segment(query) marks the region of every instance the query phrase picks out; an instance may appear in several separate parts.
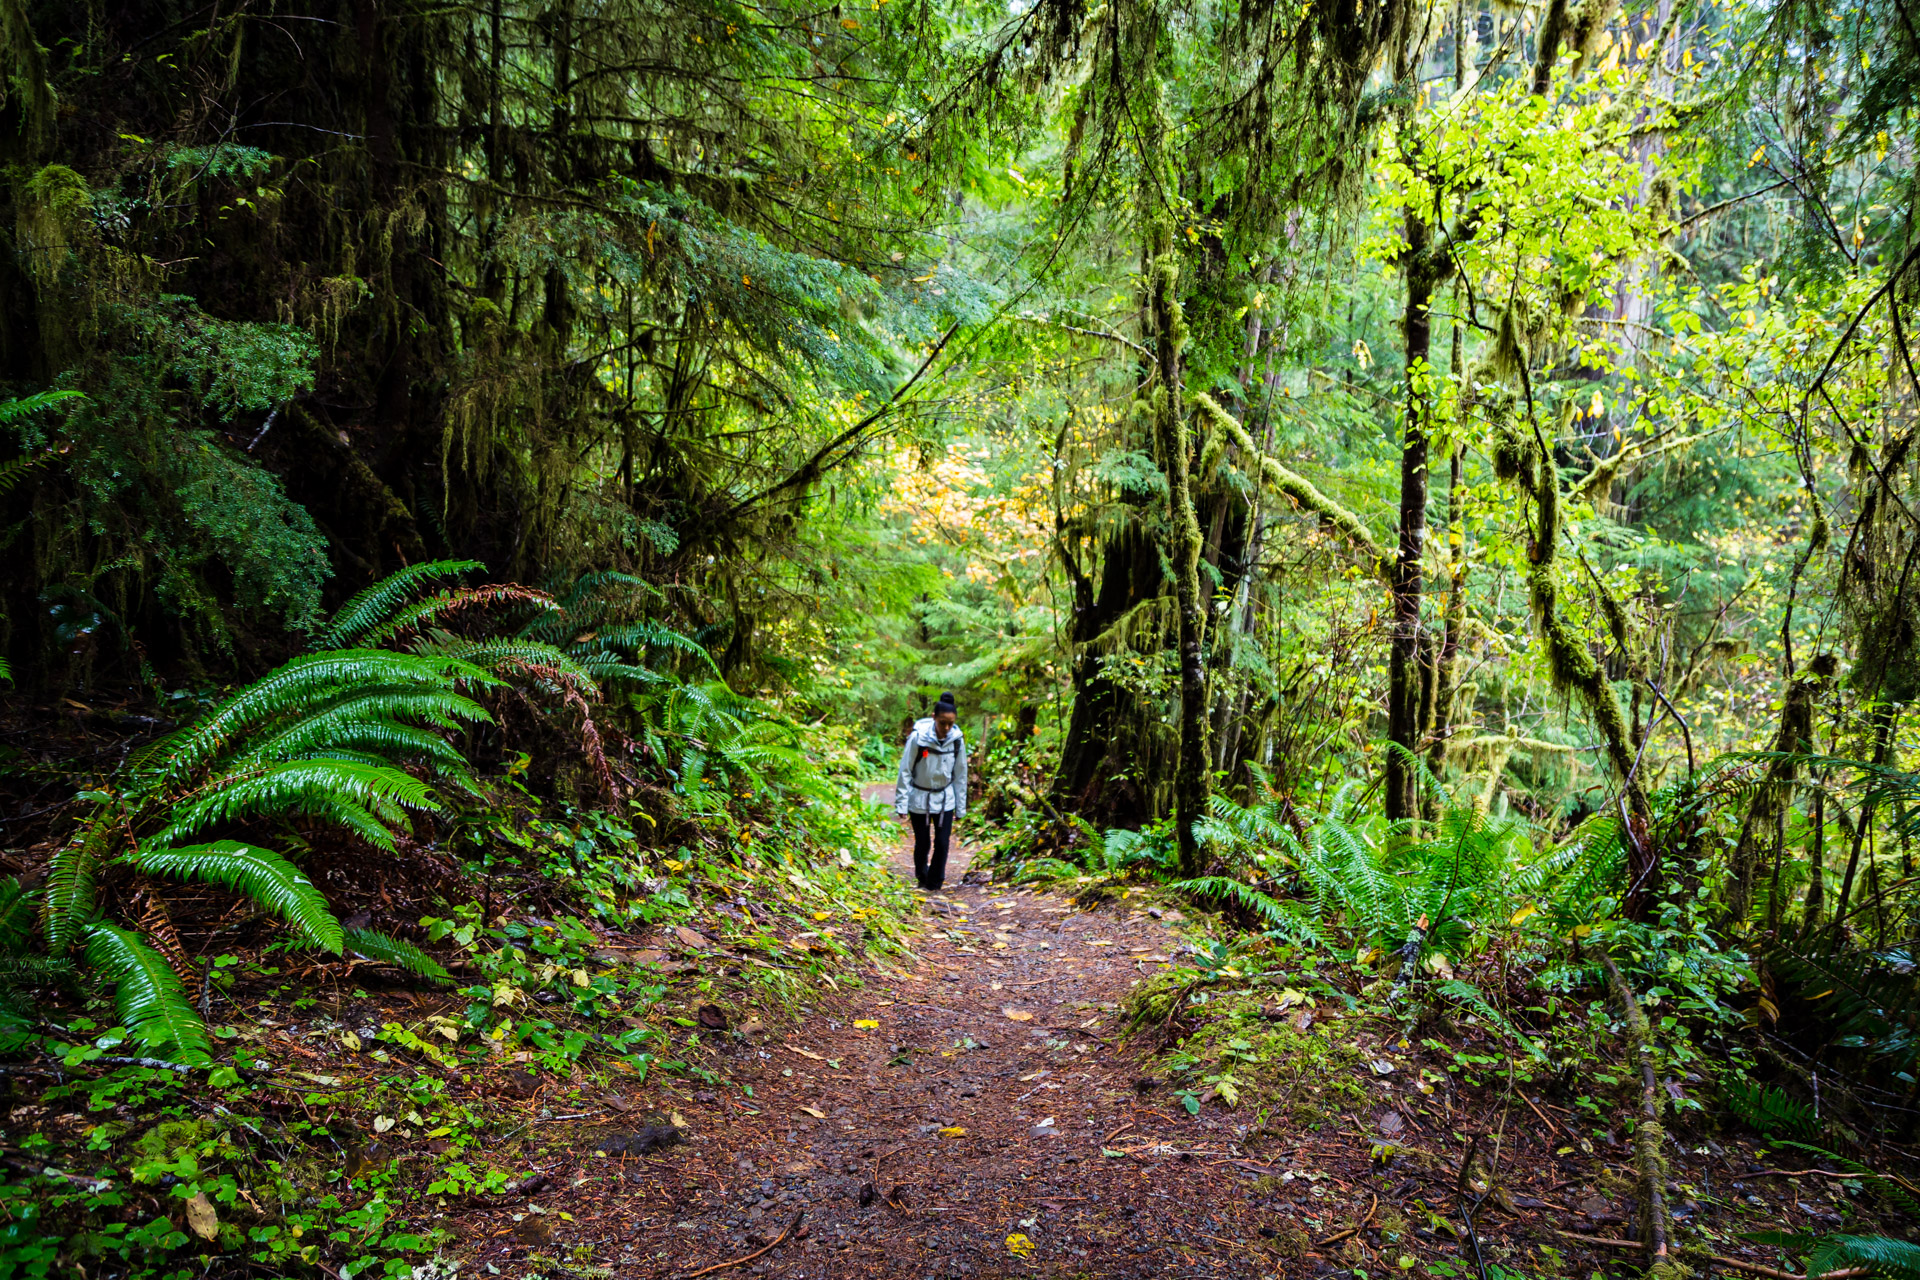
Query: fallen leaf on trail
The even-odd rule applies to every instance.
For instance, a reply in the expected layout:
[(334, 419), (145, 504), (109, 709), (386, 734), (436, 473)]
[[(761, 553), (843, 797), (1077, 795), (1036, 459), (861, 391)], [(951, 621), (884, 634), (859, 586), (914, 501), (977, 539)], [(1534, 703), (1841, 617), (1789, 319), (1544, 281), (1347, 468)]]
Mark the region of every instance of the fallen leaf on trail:
[(1028, 1257), (1034, 1252), (1036, 1245), (1023, 1233), (1013, 1233), (1006, 1238), (1006, 1245), (1010, 1252), (1019, 1257), (1024, 1258)]
[(879, 1022), (874, 1019), (856, 1019), (852, 1025), (857, 1028), (866, 1029), (874, 1029), (879, 1026)]
[(194, 1234), (207, 1241), (215, 1240), (219, 1233), (219, 1221), (215, 1209), (204, 1193), (197, 1193), (185, 1203), (188, 1225)]
[(791, 1052), (810, 1059), (818, 1061), (825, 1061), (825, 1058), (821, 1055), (803, 1048), (788, 1045), (783, 1047), (787, 1048)]
[(341, 1077), (303, 1071), (295, 1073), (301, 1077), (318, 1084), (329, 1087), (338, 1086), (341, 1082)]
[(633, 962), (640, 964), (650, 964), (657, 963), (665, 958), (665, 954), (662, 950), (650, 948), (632, 952), (630, 957)]
[(1032, 1012), (1006, 1007), (1002, 1011), (1008, 1019), (1016, 1021), (1031, 1021), (1033, 1017)]
[(349, 1030), (341, 1033), (340, 1042), (344, 1047), (354, 1052), (358, 1052), (363, 1048), (361, 1038), (354, 1032)]
[(397, 1122), (394, 1118), (385, 1116), (376, 1116), (373, 1122), (374, 1133), (385, 1133), (394, 1127)]
[(1095, 947), (1108, 947), (1114, 945), (1111, 939), (1101, 939), (1099, 940), (1089, 940), (1087, 945)]
[(947, 1137), (955, 1137), (964, 1136), (968, 1132), (964, 1127), (958, 1126), (950, 1126), (939, 1129), (939, 1135)]
[(690, 1127), (688, 1123), (678, 1111), (672, 1111), (669, 1117), (670, 1123), (676, 1128), (684, 1130)]
[(1004, 989), (1004, 984), (999, 982), (992, 982), (990, 985), (990, 989), (996, 991)]
[(1051, 1073), (1045, 1070), (1041, 1070), (1022, 1075), (1018, 1077), (1019, 1082), (1023, 1083), (1036, 1081), (1044, 1078)]
[(673, 933), (684, 945), (695, 948), (705, 948), (708, 944), (708, 939), (696, 930), (683, 926), (676, 926)]
[(707, 1004), (699, 1007), (696, 1014), (697, 1020), (702, 1027), (712, 1030), (724, 1031), (728, 1029), (728, 1019), (724, 1011), (713, 1005)]
[(797, 1109), (801, 1112), (819, 1119), (827, 1119), (826, 1114), (818, 1109), (810, 1105), (805, 1105)]
[(1387, 1075), (1393, 1073), (1396, 1068), (1392, 1062), (1384, 1059), (1374, 1059), (1369, 1064), (1371, 1070), (1377, 1075)]

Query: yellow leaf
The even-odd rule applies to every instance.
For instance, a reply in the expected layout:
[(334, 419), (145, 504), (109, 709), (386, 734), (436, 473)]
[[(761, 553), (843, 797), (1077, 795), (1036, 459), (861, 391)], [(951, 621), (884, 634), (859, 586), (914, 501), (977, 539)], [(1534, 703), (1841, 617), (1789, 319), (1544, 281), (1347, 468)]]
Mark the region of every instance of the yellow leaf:
[(1036, 1246), (1025, 1234), (1016, 1233), (1006, 1237), (1006, 1245), (1010, 1252), (1019, 1257), (1024, 1258), (1029, 1257), (1034, 1251)]
[(1033, 1014), (1027, 1011), (1010, 1008), (1006, 1008), (1002, 1010), (1006, 1017), (1011, 1020), (1023, 1022), (1032, 1020)]
[(813, 913), (813, 919), (817, 922), (827, 920), (831, 918), (831, 913), (824, 911), (817, 911)]
[(874, 1019), (856, 1019), (853, 1023), (853, 1027), (864, 1029), (873, 1029), (879, 1027), (879, 1022)]
[(845, 30), (854, 30), (859, 28), (860, 24), (856, 19), (850, 18), (843, 18), (841, 24)]
[(1510, 926), (1518, 926), (1540, 911), (1537, 904), (1529, 903), (1514, 913), (1509, 922)]
[(810, 1105), (804, 1105), (797, 1110), (818, 1119), (827, 1119), (825, 1113)]
[(958, 1126), (949, 1126), (939, 1130), (940, 1136), (951, 1137), (965, 1136), (967, 1131), (964, 1127)]

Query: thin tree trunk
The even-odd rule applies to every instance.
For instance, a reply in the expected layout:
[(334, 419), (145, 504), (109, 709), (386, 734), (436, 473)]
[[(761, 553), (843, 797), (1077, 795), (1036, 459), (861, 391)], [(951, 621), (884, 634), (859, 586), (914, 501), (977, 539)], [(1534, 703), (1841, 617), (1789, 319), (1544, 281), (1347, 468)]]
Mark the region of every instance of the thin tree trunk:
[(1199, 874), (1201, 855), (1193, 829), (1205, 814), (1209, 776), (1208, 721), (1203, 650), (1204, 628), (1198, 569), (1202, 538), (1192, 498), (1188, 455), (1189, 443), (1182, 389), (1182, 351), (1185, 326), (1177, 296), (1179, 273), (1171, 227), (1164, 217), (1153, 222), (1149, 309), (1155, 356), (1156, 383), (1150, 395), (1161, 462), (1169, 484), (1169, 560), (1173, 573), (1178, 621), (1178, 659), (1180, 674), (1180, 748), (1174, 783), (1174, 807), (1182, 873), (1190, 876)]
[(1400, 470), (1399, 535), (1391, 582), (1393, 619), (1389, 658), (1388, 723), (1389, 752), (1386, 764), (1385, 807), (1389, 821), (1412, 819), (1417, 813), (1417, 776), (1412, 755), (1419, 749), (1421, 644), (1422, 568), (1429, 483), (1425, 380), (1430, 374), (1432, 274), (1427, 259), (1432, 230), (1422, 216), (1409, 212), (1406, 219), (1407, 293), (1405, 313), (1406, 419)]

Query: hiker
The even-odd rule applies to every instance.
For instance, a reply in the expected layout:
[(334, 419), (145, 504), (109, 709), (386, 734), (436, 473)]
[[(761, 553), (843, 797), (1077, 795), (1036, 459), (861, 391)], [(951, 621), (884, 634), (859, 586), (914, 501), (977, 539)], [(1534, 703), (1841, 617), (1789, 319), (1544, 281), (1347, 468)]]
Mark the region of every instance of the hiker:
[(917, 883), (924, 891), (938, 892), (944, 879), (953, 821), (965, 813), (967, 789), (967, 757), (963, 734), (955, 723), (957, 711), (952, 692), (943, 692), (930, 715), (915, 722), (907, 736), (899, 768), (895, 804), (895, 814), (908, 817), (914, 833), (914, 859)]

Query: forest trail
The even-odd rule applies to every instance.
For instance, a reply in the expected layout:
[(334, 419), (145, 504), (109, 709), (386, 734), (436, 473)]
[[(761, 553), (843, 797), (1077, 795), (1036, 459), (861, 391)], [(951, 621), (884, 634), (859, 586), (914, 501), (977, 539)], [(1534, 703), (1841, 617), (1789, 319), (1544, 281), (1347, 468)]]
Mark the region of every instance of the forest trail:
[[(592, 1242), (619, 1276), (682, 1276), (755, 1253), (801, 1222), (782, 1242), (747, 1264), (715, 1273), (821, 1280), (851, 1277), (1068, 1276), (1263, 1276), (1275, 1271), (1244, 1197), (1223, 1193), (1239, 1160), (1236, 1126), (1209, 1110), (1193, 1118), (1164, 1087), (1144, 1082), (1138, 1053), (1117, 1048), (1117, 1006), (1131, 982), (1158, 968), (1181, 943), (1164, 921), (1111, 903), (1089, 914), (1056, 895), (962, 883), (971, 858), (963, 845), (909, 957), (869, 968), (866, 987), (828, 998), (787, 1029), (729, 1049), (727, 1090), (690, 1090), (681, 1111), (691, 1139), (681, 1148), (625, 1161), (625, 1194), (589, 1149), (573, 1171), (551, 1170), (552, 1185), (570, 1190), (540, 1207), (575, 1216), (548, 1248), (563, 1259), (570, 1244)], [(911, 852), (904, 841), (892, 860), (897, 873), (911, 877)]]

